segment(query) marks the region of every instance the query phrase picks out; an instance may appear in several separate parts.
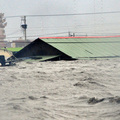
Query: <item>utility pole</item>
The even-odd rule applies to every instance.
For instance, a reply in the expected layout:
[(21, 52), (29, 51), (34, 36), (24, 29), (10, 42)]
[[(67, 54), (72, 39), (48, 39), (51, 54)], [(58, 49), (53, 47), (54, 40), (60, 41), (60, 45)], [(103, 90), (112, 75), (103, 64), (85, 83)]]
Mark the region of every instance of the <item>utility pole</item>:
[(26, 16), (23, 16), (21, 19), (21, 26), (23, 30), (24, 34), (25, 42), (27, 39), (27, 32), (26, 34), (27, 27), (26, 20)]
[(75, 37), (75, 33), (70, 34), (72, 33), (70, 32), (68, 32), (68, 36), (71, 37)]
[(75, 33), (73, 33), (73, 37), (75, 37)]
[(71, 37), (71, 33), (69, 31), (68, 33), (68, 37)]

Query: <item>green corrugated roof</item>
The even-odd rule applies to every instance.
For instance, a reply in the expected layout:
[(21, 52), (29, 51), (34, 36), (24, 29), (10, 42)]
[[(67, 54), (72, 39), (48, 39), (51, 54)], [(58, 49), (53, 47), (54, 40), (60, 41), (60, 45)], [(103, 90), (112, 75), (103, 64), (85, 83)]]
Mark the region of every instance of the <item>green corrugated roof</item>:
[(94, 57), (92, 58), (99, 57), (113, 57), (120, 56), (120, 37), (116, 37), (114, 38), (78, 38), (56, 39), (41, 39), (45, 42), (46, 42), (52, 46), (56, 48), (62, 52), (73, 58), (87, 58)]

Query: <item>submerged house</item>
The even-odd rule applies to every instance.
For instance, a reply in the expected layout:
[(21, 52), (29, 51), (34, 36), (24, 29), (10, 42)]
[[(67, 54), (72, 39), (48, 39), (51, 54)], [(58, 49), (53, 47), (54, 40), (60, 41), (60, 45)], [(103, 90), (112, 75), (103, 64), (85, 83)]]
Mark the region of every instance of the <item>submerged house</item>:
[(21, 50), (15, 54), (15, 57), (19, 58), (26, 57), (37, 57), (42, 60), (66, 60), (79, 59), (98, 58), (107, 58), (116, 57), (120, 57), (120, 36), (110, 36), (108, 37), (59, 37), (39, 38), (35, 40), (29, 44)]

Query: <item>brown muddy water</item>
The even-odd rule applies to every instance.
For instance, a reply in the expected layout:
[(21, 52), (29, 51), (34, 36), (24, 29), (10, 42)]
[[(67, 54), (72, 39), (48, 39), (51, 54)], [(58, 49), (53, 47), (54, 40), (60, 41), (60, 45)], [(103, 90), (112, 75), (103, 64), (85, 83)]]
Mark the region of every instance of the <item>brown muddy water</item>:
[(20, 62), (15, 65), (17, 66), (12, 66), (0, 67), (0, 120), (120, 120), (120, 59), (103, 59), (99, 60), (81, 60), (71, 61), (37, 62)]

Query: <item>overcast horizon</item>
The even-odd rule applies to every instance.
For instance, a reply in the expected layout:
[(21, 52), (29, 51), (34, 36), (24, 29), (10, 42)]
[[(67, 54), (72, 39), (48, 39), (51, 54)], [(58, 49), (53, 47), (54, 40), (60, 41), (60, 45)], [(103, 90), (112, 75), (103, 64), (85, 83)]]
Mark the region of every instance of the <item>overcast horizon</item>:
[[(94, 35), (115, 34), (119, 34), (120, 28), (120, 13), (116, 13), (112, 14), (99, 14), (87, 15), (67, 16), (62, 16), (36, 17), (27, 17), (27, 25), (28, 23), (27, 35), (29, 39), (33, 39), (38, 37), (49, 36), (67, 36), (68, 32), (75, 33), (77, 34), (75, 35)], [(88, 13), (107, 12), (116, 11), (120, 11), (120, 0), (64, 0), (58, 1), (60, 0), (43, 0), (45, 1), (39, 0), (35, 1), (31, 0), (25, 0), (27, 1), (22, 0), (18, 2), (18, 0), (11, 0), (13, 1), (5, 0), (1, 0), (0, 5), (0, 12), (5, 13), (5, 17), (9, 16), (13, 16), (34, 15), (41, 15), (62, 14), (67, 14)], [(23, 33), (21, 27), (20, 29), (21, 21), (21, 17), (16, 17), (18, 18), (6, 18), (7, 23), (7, 27), (5, 28), (7, 37), (7, 40), (16, 39), (20, 38), (18, 37), (23, 37)]]

